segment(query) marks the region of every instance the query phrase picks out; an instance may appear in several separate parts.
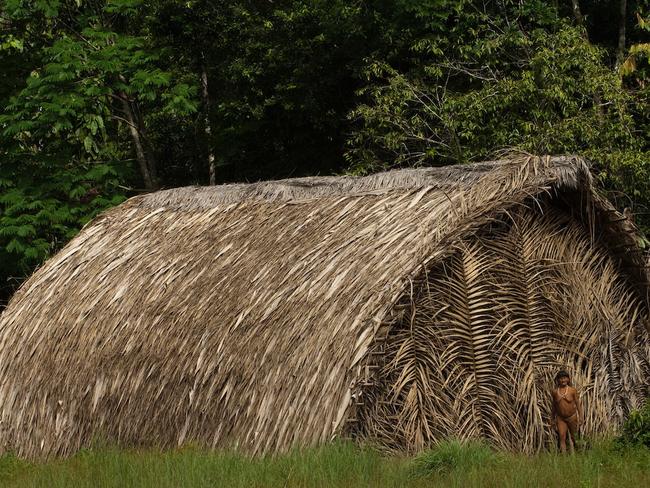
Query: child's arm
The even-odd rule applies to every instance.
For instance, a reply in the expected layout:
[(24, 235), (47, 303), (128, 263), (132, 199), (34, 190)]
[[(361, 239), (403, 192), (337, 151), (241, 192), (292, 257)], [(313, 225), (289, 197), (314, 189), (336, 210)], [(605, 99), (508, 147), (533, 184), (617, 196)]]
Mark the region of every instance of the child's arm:
[(581, 424), (583, 420), (583, 416), (582, 407), (579, 396), (577, 391), (578, 390), (574, 388), (574, 395), (577, 411), (578, 419), (578, 424)]

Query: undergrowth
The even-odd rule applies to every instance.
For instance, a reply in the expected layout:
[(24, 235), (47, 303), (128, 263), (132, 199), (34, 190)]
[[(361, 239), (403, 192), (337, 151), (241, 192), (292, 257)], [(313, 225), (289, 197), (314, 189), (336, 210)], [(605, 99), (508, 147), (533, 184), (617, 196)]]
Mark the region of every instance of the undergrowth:
[(121, 449), (106, 447), (85, 450), (69, 458), (44, 462), (28, 462), (11, 455), (0, 456), (0, 486), (57, 488), (62, 487), (222, 487), (392, 487), (548, 487), (565, 486), (631, 487), (650, 486), (650, 450), (642, 446), (622, 446), (615, 441), (597, 442), (590, 449), (571, 455), (543, 453), (533, 456), (496, 452), (481, 443), (450, 440), (414, 458), (387, 456), (371, 449), (344, 442), (334, 443), (320, 448), (294, 451), (282, 456), (250, 459), (234, 453), (207, 451), (192, 447), (169, 451)]
[(644, 446), (650, 449), (650, 400), (645, 403), (644, 408), (631, 412), (623, 426), (621, 434), (617, 440), (618, 444), (625, 446)]

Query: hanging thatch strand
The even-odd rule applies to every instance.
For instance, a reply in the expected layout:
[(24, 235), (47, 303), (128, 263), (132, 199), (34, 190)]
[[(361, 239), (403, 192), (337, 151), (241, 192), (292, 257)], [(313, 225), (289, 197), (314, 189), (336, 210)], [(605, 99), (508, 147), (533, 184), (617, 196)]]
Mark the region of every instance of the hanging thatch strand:
[(487, 437), (500, 446), (536, 450), (548, 442), (547, 380), (558, 364), (571, 366), (591, 408), (587, 428), (597, 432), (616, 427), (622, 415), (647, 393), (648, 339), (642, 325), (647, 313), (647, 274), (634, 227), (594, 190), (587, 165), (581, 158), (520, 156), (507, 160), (446, 168), (393, 171), (363, 178), (327, 177), (219, 187), (174, 189), (134, 198), (96, 218), (22, 286), (0, 318), (0, 439), (5, 449), (30, 457), (66, 455), (101, 438), (122, 445), (174, 446), (185, 442), (262, 453), (283, 451), (294, 445), (311, 445), (348, 433), (375, 438), (393, 448), (418, 448), (448, 434)]

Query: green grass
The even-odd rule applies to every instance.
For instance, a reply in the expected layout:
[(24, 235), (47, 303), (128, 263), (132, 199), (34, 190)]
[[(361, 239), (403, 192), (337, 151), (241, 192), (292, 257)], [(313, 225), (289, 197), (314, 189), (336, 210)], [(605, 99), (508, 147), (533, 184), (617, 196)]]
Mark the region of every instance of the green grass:
[(561, 486), (584, 487), (631, 487), (650, 486), (650, 450), (642, 447), (618, 449), (611, 443), (602, 443), (587, 451), (572, 455), (545, 453), (533, 456), (498, 453), (479, 443), (462, 444), (450, 441), (413, 459), (384, 456), (370, 449), (361, 449), (350, 443), (340, 443), (278, 457), (251, 460), (238, 455), (187, 448), (173, 451), (129, 450), (102, 448), (83, 451), (68, 459), (39, 463), (28, 463), (11, 456), (0, 457), (0, 486), (31, 487), (248, 487), (433, 487), (554, 487)]

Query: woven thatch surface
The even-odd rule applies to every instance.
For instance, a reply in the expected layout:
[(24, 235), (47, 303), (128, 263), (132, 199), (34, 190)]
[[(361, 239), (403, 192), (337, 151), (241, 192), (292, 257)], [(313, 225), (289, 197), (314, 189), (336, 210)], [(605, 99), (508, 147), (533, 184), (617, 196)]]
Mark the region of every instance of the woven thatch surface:
[(68, 454), (100, 437), (126, 445), (151, 444), (169, 446), (189, 441), (216, 447), (238, 447), (255, 454), (326, 441), (349, 424), (368, 366), (367, 351), (386, 330), (387, 318), (415, 279), (451, 253), (452, 245), (486, 224), (503, 211), (544, 193), (569, 195), (577, 217), (598, 231), (593, 234), (621, 255), (618, 259), (643, 295), (646, 278), (641, 259), (629, 224), (593, 191), (587, 165), (578, 158), (524, 158), (452, 168), (395, 171), (365, 178), (313, 178), (211, 188), (178, 188), (132, 199), (98, 217), (22, 286), (0, 318), (0, 409), (3, 446), (26, 456)]

